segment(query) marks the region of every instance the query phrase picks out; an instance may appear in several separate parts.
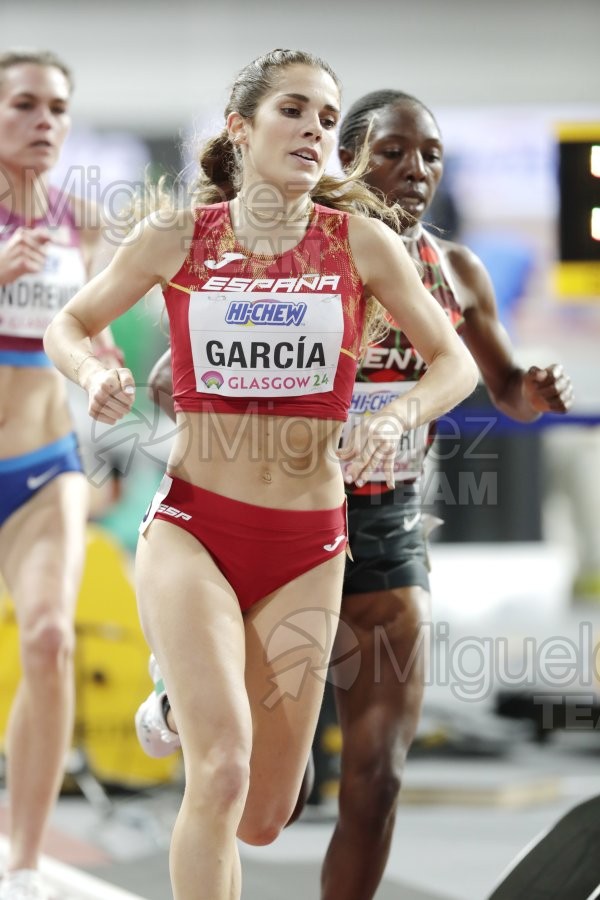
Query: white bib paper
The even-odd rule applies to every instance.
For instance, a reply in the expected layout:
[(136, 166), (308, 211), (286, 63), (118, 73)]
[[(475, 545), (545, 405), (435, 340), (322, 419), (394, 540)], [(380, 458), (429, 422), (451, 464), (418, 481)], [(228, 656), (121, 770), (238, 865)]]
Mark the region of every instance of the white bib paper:
[(53, 243), (49, 243), (45, 246), (46, 256), (43, 272), (23, 275), (11, 283), (0, 285), (0, 334), (26, 338), (41, 338), (55, 315), (80, 288), (85, 283), (85, 271), (79, 249), (75, 247), (67, 247)]
[[(342, 446), (346, 446), (351, 431), (363, 421), (363, 416), (370, 416), (380, 411), (391, 401), (405, 394), (414, 386), (415, 382), (398, 382), (356, 382), (354, 386), (349, 416), (342, 433)], [(403, 434), (394, 465), (395, 481), (415, 479), (421, 474), (426, 451), (427, 441), (428, 425), (424, 424)], [(370, 480), (380, 482), (385, 480), (383, 467), (379, 466), (372, 475)]]
[(189, 315), (190, 339), (197, 391), (230, 397), (290, 397), (332, 391), (343, 338), (344, 324), (341, 295), (310, 293), (228, 293), (194, 292), (190, 294)]

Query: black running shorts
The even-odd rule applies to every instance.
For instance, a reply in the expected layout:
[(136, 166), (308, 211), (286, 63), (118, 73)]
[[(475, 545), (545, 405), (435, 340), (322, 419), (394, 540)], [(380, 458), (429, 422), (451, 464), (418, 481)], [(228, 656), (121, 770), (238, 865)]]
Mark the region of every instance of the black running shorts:
[(395, 490), (376, 495), (348, 495), (349, 546), (354, 560), (347, 559), (344, 584), (344, 595), (381, 591), (402, 587), (419, 586), (429, 592), (429, 563), (422, 515), (420, 486), (418, 482), (399, 486)]

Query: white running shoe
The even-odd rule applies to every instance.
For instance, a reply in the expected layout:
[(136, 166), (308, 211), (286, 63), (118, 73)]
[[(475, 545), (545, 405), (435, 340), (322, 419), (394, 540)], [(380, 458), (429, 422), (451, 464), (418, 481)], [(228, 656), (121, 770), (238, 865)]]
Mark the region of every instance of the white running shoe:
[(142, 748), (148, 756), (155, 758), (162, 758), (174, 753), (182, 746), (178, 735), (169, 729), (166, 719), (166, 709), (165, 704), (168, 700), (162, 675), (155, 657), (151, 653), (149, 661), (149, 673), (154, 684), (154, 690), (139, 707), (135, 716), (135, 724), (137, 737)]
[(0, 884), (0, 900), (51, 900), (51, 895), (40, 874), (37, 870), (27, 869), (21, 869), (5, 873)]

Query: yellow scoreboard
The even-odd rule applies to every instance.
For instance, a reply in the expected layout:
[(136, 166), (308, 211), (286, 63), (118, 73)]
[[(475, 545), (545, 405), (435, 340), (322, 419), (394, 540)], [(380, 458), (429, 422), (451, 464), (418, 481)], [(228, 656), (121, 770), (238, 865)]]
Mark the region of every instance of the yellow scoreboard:
[(600, 121), (563, 123), (558, 126), (559, 158), (559, 249), (555, 283), (558, 295), (563, 298), (595, 300), (600, 299)]

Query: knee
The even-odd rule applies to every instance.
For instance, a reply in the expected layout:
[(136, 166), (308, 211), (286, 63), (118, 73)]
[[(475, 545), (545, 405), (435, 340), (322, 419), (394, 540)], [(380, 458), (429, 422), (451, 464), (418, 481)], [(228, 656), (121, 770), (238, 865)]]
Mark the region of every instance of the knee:
[(221, 749), (210, 754), (210, 758), (200, 764), (198, 777), (194, 777), (192, 765), (186, 768), (191, 771), (186, 771), (186, 793), (188, 801), (202, 807), (208, 805), (216, 816), (226, 816), (233, 811), (243, 808), (249, 785), (249, 759), (243, 753), (228, 749)]
[(232, 809), (243, 805), (247, 794), (249, 783), (249, 761), (240, 754), (232, 753), (222, 753), (217, 763), (210, 766), (208, 788), (212, 798), (212, 808), (217, 812), (225, 813)]
[(377, 773), (372, 782), (372, 787), (374, 814), (377, 816), (386, 817), (395, 810), (398, 801), (402, 783), (402, 771), (397, 768)]
[(258, 798), (256, 803), (248, 802), (238, 829), (237, 835), (240, 840), (247, 844), (255, 846), (265, 846), (274, 842), (292, 819), (297, 803), (295, 798), (288, 802), (284, 795)]
[(402, 784), (403, 765), (399, 763), (394, 765), (383, 765), (379, 762), (363, 767), (360, 771), (356, 771), (343, 778), (340, 787), (340, 814), (345, 811), (364, 826), (374, 828), (379, 823), (384, 823), (395, 811)]
[(254, 846), (265, 846), (274, 842), (288, 822), (291, 814), (290, 808), (278, 811), (274, 809), (260, 815), (260, 810), (256, 816), (244, 817), (238, 829), (237, 836), (242, 842)]
[(74, 645), (74, 632), (72, 624), (65, 618), (48, 614), (40, 616), (36, 621), (22, 627), (21, 643), (22, 643), (24, 669), (33, 667), (37, 669), (42, 668), (47, 671), (56, 669), (63, 665), (66, 660), (72, 657)]
[(238, 830), (237, 837), (245, 843), (255, 846), (264, 846), (274, 842), (284, 828), (290, 825), (298, 819), (314, 787), (315, 775), (314, 761), (311, 752), (297, 796), (285, 797), (285, 791), (274, 791), (271, 796), (264, 796), (250, 797)]

